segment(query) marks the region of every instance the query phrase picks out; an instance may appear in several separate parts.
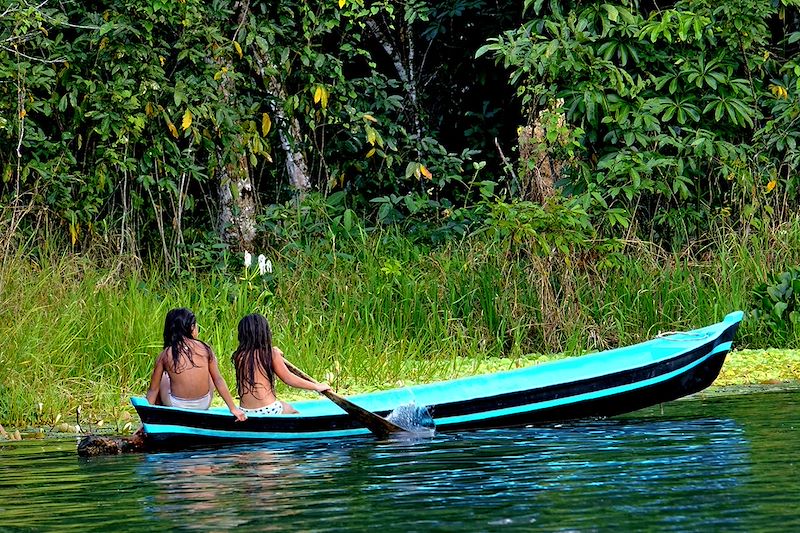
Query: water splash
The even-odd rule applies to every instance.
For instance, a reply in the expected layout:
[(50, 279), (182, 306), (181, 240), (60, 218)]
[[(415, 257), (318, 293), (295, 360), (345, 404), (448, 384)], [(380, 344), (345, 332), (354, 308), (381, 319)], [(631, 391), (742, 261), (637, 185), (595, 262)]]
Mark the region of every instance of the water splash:
[(393, 423), (412, 433), (433, 435), (435, 432), (435, 423), (433, 418), (427, 407), (417, 405), (414, 401), (400, 405), (393, 410), (386, 418)]

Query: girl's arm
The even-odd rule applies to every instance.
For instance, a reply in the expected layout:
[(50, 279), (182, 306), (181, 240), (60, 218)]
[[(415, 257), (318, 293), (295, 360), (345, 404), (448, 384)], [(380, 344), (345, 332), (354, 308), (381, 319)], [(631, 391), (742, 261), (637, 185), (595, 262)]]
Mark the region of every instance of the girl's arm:
[(237, 407), (231, 395), (224, 379), (219, 370), (216, 358), (212, 353), (209, 359), (209, 371), (214, 384), (217, 390), (232, 414), (236, 417), (237, 421), (243, 421), (247, 419), (246, 415), (241, 409)]
[(276, 375), (286, 384), (293, 387), (320, 392), (332, 389), (327, 383), (319, 383), (307, 380), (292, 373), (287, 367), (283, 357), (283, 352), (277, 347), (273, 347), (272, 351), (273, 359), (273, 368)]
[(162, 352), (157, 358), (151, 377), (149, 390), (146, 395), (146, 399), (151, 405), (155, 405), (158, 397), (162, 376), (164, 371), (163, 354)]

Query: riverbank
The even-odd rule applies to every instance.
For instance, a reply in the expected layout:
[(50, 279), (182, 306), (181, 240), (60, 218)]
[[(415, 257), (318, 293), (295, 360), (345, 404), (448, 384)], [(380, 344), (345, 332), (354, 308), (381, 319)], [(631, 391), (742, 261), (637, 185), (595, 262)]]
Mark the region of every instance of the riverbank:
[[(712, 395), (724, 393), (745, 394), (749, 392), (759, 392), (800, 388), (800, 350), (779, 349), (749, 350), (735, 350), (729, 354), (720, 374), (711, 387), (697, 394), (702, 395)], [(38, 439), (45, 438), (75, 436), (78, 431), (117, 434), (129, 434), (138, 427), (138, 419), (126, 396), (120, 393), (120, 403), (111, 409), (93, 411), (81, 414), (82, 418), (70, 412), (59, 415), (53, 420), (41, 420), (38, 426), (23, 428), (3, 428), (0, 424), (0, 440)], [(346, 396), (377, 390), (400, 387), (490, 373), (541, 364), (566, 357), (561, 355), (533, 355), (514, 359), (489, 357), (480, 360), (460, 357), (444, 364), (426, 366), (425, 379), (418, 366), (408, 366), (410, 379), (382, 383), (378, 386), (343, 382), (336, 392)], [(280, 397), (289, 402), (318, 398), (314, 393), (287, 388), (281, 385)], [(214, 406), (225, 407), (218, 394), (213, 402)]]
[[(146, 390), (154, 359), (162, 347), (163, 318), (171, 307), (190, 307), (197, 315), (201, 338), (215, 349), (222, 373), (231, 388), (236, 383), (230, 357), (237, 345), (236, 332), (239, 318), (256, 311), (269, 317), (274, 341), (297, 367), (346, 395), (539, 363), (555, 356), (529, 356), (533, 353), (572, 355), (635, 344), (669, 331), (684, 331), (712, 324), (734, 310), (746, 311), (733, 346), (764, 351), (736, 356), (745, 365), (733, 374), (745, 383), (793, 379), (794, 358), (768, 346), (800, 347), (800, 329), (775, 320), (776, 314), (754, 295), (757, 287), (800, 263), (800, 218), (778, 230), (743, 235), (721, 230), (706, 249), (669, 252), (643, 242), (625, 242), (609, 251), (555, 253), (541, 258), (520, 243), (474, 237), (437, 246), (417, 242), (393, 228), (337, 240), (333, 252), (327, 242), (290, 246), (270, 252), (271, 273), (245, 267), (241, 257), (227, 254), (217, 269), (171, 275), (151, 265), (56, 252), (57, 246), (20, 250), (0, 262), (0, 423), (7, 427), (52, 427), (74, 418), (81, 408), (80, 425), (135, 425), (127, 399)], [(770, 320), (752, 319), (754, 309)], [(725, 368), (719, 382), (730, 379)], [(277, 392), (292, 400), (283, 387)]]

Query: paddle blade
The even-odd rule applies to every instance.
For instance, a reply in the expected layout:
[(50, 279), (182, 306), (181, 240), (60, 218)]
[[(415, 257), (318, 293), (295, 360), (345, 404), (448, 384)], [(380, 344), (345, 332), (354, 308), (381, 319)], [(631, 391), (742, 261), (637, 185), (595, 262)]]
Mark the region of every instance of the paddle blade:
[[(385, 438), (393, 433), (404, 432), (403, 428), (386, 419), (379, 416), (361, 407), (338, 395), (331, 390), (326, 390), (321, 393), (331, 400), (351, 416), (357, 420), (374, 434), (380, 438)], [(317, 382), (315, 380), (284, 358), (284, 362), (289, 370), (296, 375), (311, 382)]]
[(401, 432), (405, 432), (406, 430), (390, 421), (371, 412), (328, 390), (322, 393), (351, 416), (357, 420), (379, 438), (385, 438), (394, 433)]

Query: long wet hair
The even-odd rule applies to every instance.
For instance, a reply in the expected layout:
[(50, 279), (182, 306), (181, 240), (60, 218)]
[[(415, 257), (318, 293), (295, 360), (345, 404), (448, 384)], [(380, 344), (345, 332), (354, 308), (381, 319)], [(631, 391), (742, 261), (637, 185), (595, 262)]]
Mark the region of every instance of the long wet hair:
[(249, 393), (255, 394), (257, 373), (265, 375), (274, 391), (275, 377), (272, 356), (272, 336), (268, 321), (262, 314), (250, 314), (241, 319), (238, 325), (238, 338), (239, 344), (232, 356), (233, 364), (236, 372), (237, 390), (240, 397), (244, 394)]
[[(196, 323), (196, 318), (193, 312), (186, 308), (177, 308), (169, 311), (166, 316), (164, 325), (163, 338), (163, 347), (171, 349), (170, 353), (172, 362), (173, 369), (177, 374), (183, 370), (179, 366), (181, 355), (185, 355), (192, 367), (197, 367), (192, 357), (192, 351), (187, 343), (187, 339), (193, 339), (192, 330)], [(201, 341), (208, 351), (209, 357), (211, 353), (210, 347)]]

